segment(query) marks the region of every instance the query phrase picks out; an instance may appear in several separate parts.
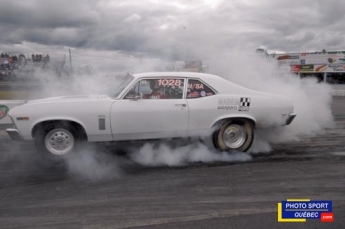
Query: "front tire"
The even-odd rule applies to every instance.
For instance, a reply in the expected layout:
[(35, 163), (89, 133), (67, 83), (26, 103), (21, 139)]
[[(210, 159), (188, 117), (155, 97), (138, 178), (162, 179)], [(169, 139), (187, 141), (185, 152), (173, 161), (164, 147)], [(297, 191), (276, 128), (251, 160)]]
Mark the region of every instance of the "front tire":
[(57, 123), (49, 123), (45, 124), (38, 129), (34, 137), (34, 141), (36, 149), (41, 156), (50, 161), (55, 162), (62, 162), (62, 159), (76, 151), (80, 146), (84, 140), (83, 136), (79, 130), (73, 126), (67, 123), (59, 122)]
[(220, 151), (226, 151), (235, 150), (245, 152), (250, 148), (253, 142), (254, 138), (254, 129), (253, 125), (250, 121), (244, 120), (230, 120), (223, 123), (217, 131), (213, 135), (213, 141), (216, 148)]

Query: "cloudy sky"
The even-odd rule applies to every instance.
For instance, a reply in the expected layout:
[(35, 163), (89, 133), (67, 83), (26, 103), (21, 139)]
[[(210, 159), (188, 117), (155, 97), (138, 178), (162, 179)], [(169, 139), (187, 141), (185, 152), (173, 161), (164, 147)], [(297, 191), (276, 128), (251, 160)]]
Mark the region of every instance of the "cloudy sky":
[(257, 47), (263, 45), (273, 50), (296, 51), (309, 51), (345, 49), (345, 38), (344, 15), (345, 1), (337, 0), (201, 0), (49, 0), (0, 0), (0, 51), (15, 52), (49, 51), (58, 52), (70, 47), (74, 50), (87, 50), (95, 52), (118, 52), (130, 55), (174, 59), (188, 59), (203, 58), (210, 53), (229, 51), (234, 49), (253, 50)]
[[(0, 51), (11, 53), (24, 53), (28, 55), (34, 52), (48, 53), (52, 56), (62, 56), (72, 50), (73, 63), (85, 63), (89, 66), (100, 66), (90, 79), (80, 78), (73, 86), (73, 90), (65, 86), (65, 81), (55, 82), (50, 86), (45, 87), (43, 92), (38, 91), (42, 97), (65, 94), (67, 89), (69, 94), (89, 93), (106, 91), (99, 79), (100, 71), (111, 72), (143, 71), (152, 70), (151, 66), (164, 66), (161, 61), (182, 60), (208, 60), (210, 71), (234, 82), (252, 89), (279, 94), (292, 98), (296, 105), (297, 125), (291, 127), (298, 134), (308, 132), (317, 133), (325, 126), (329, 126), (329, 122), (332, 118), (329, 107), (330, 101), (330, 89), (311, 80), (300, 81), (295, 77), (274, 77), (275, 64), (247, 53), (254, 53), (256, 48), (264, 44), (269, 50), (294, 51), (313, 51), (345, 49), (345, 32), (344, 19), (345, 0), (0, 0)], [(113, 85), (106, 78), (104, 82), (112, 90)], [(39, 77), (50, 77), (44, 71)]]

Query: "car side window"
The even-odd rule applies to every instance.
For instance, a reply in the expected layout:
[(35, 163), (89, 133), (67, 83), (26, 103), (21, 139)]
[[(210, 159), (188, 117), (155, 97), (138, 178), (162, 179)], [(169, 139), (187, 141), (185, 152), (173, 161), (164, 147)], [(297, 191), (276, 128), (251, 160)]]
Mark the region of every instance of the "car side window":
[(193, 79), (189, 79), (188, 82), (187, 95), (187, 99), (191, 99), (198, 98), (215, 95), (215, 93), (213, 90), (203, 83), (201, 81)]
[(142, 79), (129, 91), (125, 97), (125, 99), (133, 98), (132, 94), (140, 95), (142, 99), (182, 99), (183, 95), (184, 85), (184, 79), (178, 78), (158, 78), (154, 79)]

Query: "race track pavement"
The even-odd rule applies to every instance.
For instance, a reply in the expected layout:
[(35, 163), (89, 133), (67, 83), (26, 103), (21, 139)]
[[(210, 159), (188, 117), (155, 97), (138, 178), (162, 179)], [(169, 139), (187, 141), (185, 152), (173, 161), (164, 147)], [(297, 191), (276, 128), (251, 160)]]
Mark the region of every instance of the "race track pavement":
[[(71, 164), (74, 168), (66, 169), (49, 167), (42, 163), (30, 142), (13, 143), (4, 132), (0, 132), (0, 228), (206, 228), (344, 228), (345, 220), (345, 99), (338, 98), (333, 104), (333, 110), (336, 121), (335, 127), (316, 137), (305, 138), (298, 142), (288, 143), (274, 146), (274, 151), (272, 155), (257, 157), (250, 162), (238, 163), (229, 162), (213, 163), (197, 163), (174, 167), (165, 166), (153, 167), (141, 166), (125, 157), (114, 156), (100, 167), (94, 167), (93, 162), (103, 158), (79, 159)], [(333, 201), (333, 210), (335, 219), (333, 223), (322, 223), (317, 220), (310, 220), (303, 224), (277, 223), (277, 203), (288, 198), (304, 198)], [(83, 168), (78, 167), (84, 159)]]

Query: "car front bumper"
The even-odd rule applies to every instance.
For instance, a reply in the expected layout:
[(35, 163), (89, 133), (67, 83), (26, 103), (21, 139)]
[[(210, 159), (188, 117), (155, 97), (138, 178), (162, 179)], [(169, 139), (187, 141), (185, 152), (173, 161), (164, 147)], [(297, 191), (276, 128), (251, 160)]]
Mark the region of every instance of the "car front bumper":
[(286, 125), (292, 124), (290, 123), (293, 121), (297, 114), (295, 113), (290, 113), (292, 114), (289, 114), (287, 119), (286, 120), (285, 126)]
[(17, 141), (23, 141), (23, 139), (20, 134), (18, 130), (14, 128), (9, 128), (7, 129), (6, 130), (7, 134), (8, 133), (12, 140)]

